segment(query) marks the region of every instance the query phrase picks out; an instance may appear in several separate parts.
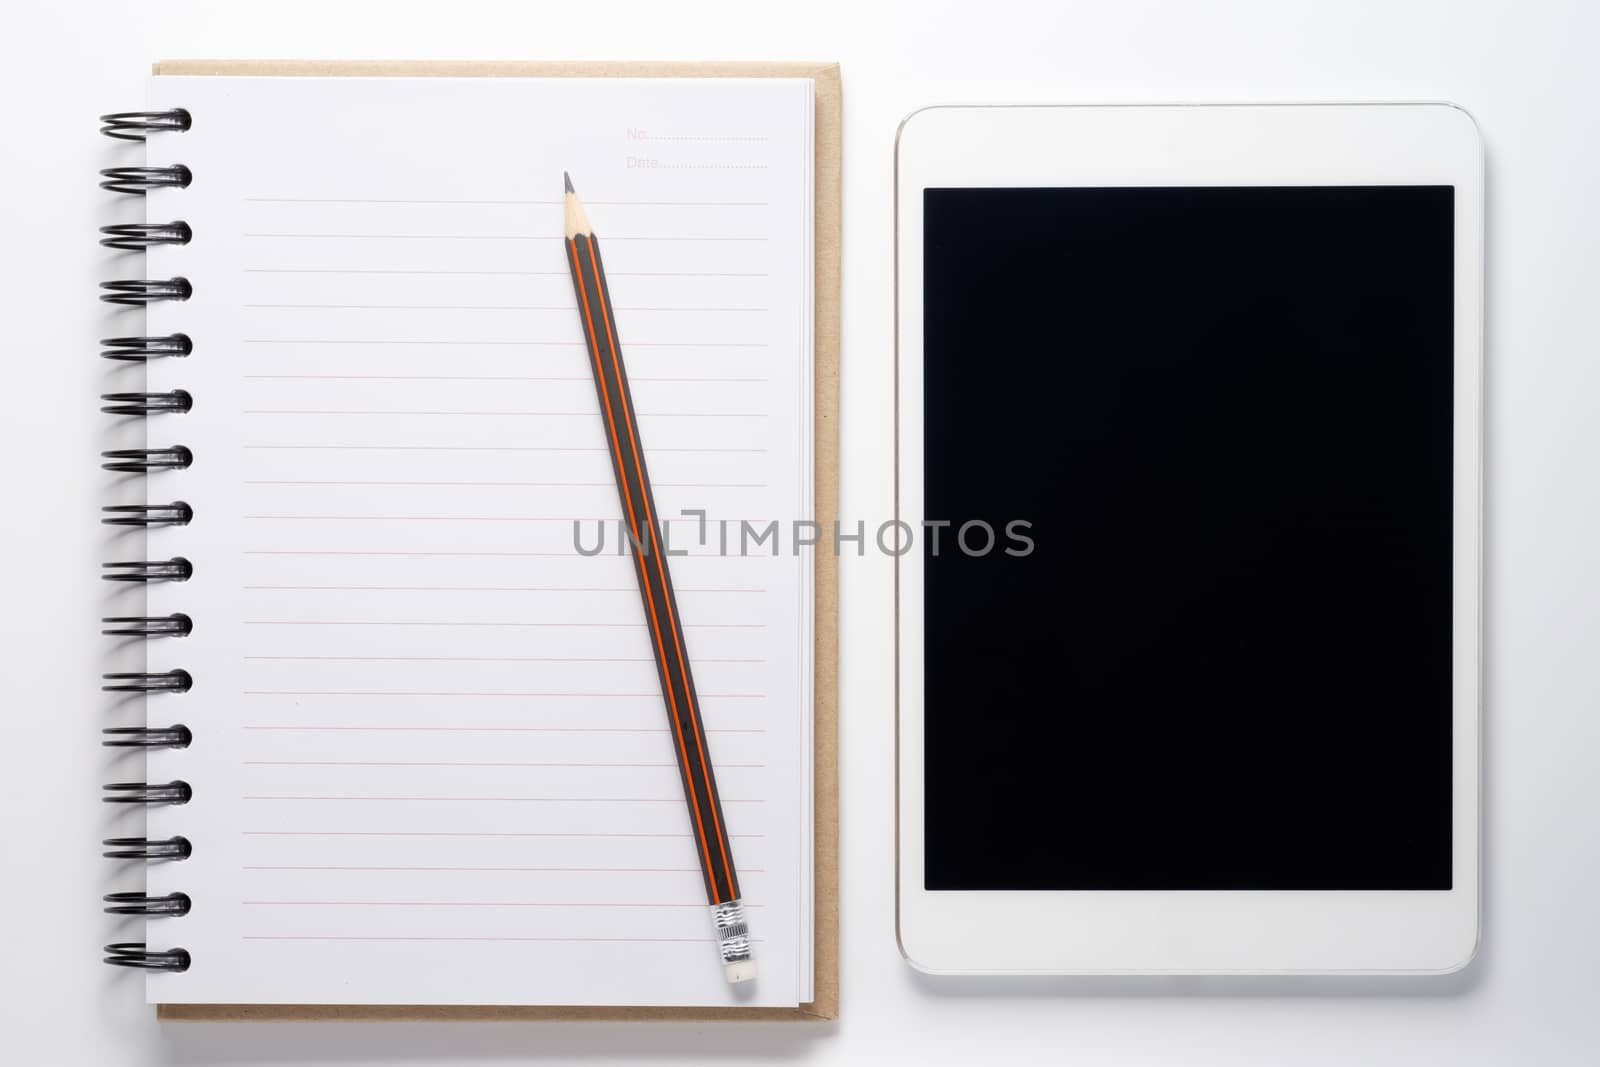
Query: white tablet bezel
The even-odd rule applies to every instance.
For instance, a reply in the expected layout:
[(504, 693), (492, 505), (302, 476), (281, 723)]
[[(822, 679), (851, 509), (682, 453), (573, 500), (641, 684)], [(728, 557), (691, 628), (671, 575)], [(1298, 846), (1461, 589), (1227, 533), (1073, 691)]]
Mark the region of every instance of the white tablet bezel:
[(903, 956), (929, 973), (1449, 973), (1467, 965), (1476, 951), (1479, 926), (1480, 756), (1480, 549), (1483, 152), (1477, 128), (1466, 112), (1448, 103), (1381, 105), (936, 107), (915, 112), (902, 123), (896, 147), (897, 518), (919, 531), (923, 517), (922, 304), (922, 190), (931, 187), (1450, 185), (1455, 187), (1455, 343), (1452, 889), (1445, 891), (991, 891), (929, 891), (923, 888), (922, 543), (897, 558), (897, 934)]

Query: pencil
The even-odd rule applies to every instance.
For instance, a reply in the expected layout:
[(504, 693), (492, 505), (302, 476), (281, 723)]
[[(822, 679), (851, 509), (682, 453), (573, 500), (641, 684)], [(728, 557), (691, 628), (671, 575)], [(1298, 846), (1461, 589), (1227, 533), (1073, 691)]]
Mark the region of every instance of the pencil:
[(578, 311), (598, 395), (609, 453), (624, 513), (641, 596), (694, 837), (727, 981), (735, 983), (753, 980), (755, 971), (737, 876), (713, 770), (666, 553), (662, 549), (661, 525), (645, 461), (645, 453), (617, 335), (617, 328), (598, 241), (568, 175), (564, 172), (565, 243)]

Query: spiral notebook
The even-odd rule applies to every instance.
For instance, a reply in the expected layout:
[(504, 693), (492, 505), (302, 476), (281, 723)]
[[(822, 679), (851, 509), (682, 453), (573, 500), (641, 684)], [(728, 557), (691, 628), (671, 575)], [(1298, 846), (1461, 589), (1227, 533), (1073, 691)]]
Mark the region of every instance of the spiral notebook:
[[(135, 596), (107, 627), (146, 638), (145, 670), (109, 682), (144, 694), (143, 720), (114, 723), (110, 739), (142, 747), (146, 772), (108, 795), (129, 803), (113, 908), (143, 916), (112, 955), (146, 968), (147, 997), (167, 1018), (476, 1017), (830, 1017), (834, 1012), (833, 556), (808, 547), (804, 523), (832, 524), (836, 481), (837, 71), (832, 67), (226, 64), (162, 64), (148, 86), (147, 114), (109, 132), (144, 138), (107, 182), (139, 197), (108, 241), (144, 254), (105, 295), (129, 306), (126, 334), (106, 347), (129, 377), (107, 406), (144, 419), (146, 447), (109, 457), (109, 466), (140, 473), (106, 518), (144, 529), (144, 551), (107, 568)], [(672, 566), (760, 974), (750, 991), (723, 981), (631, 563), (561, 240), (561, 172), (571, 172), (606, 243), (609, 281)]]

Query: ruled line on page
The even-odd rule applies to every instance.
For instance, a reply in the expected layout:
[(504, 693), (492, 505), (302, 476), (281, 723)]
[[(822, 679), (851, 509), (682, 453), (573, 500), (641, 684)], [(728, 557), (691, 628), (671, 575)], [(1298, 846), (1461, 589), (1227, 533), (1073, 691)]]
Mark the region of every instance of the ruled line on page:
[[(475, 908), (548, 908), (552, 909), (617, 908), (640, 909), (667, 908), (685, 908), (704, 909), (706, 904), (698, 902), (600, 902), (588, 900), (564, 902), (530, 901), (354, 900), (242, 900), (242, 906), (300, 906), (323, 907), (355, 906), (368, 907), (452, 907)], [(746, 903), (745, 909), (761, 909), (767, 905)]]
[[(405, 480), (335, 480), (249, 479), (240, 483), (246, 485), (307, 486), (427, 487), (483, 487), (594, 488), (615, 489), (615, 482), (555, 482), (541, 481)], [(655, 482), (655, 488), (734, 489), (767, 488), (767, 483)]]
[[(554, 873), (699, 873), (700, 867), (576, 867), (554, 866), (479, 866), (457, 865), (260, 865), (244, 864), (240, 869), (259, 871), (368, 871), (391, 872), (491, 872)], [(766, 874), (765, 869), (740, 867), (740, 874)]]
[[(500, 699), (544, 698), (555, 699), (636, 699), (659, 698), (661, 691), (635, 692), (557, 691), (487, 691), (465, 690), (325, 690), (244, 689), (239, 692), (245, 696), (388, 697), (450, 697)], [(724, 699), (729, 700), (766, 700), (766, 693), (699, 693), (700, 700)]]
[[(339, 935), (246, 935), (241, 938), (248, 941), (399, 942), (416, 942), (523, 943), (527, 942), (586, 943), (652, 943), (715, 944), (714, 938), (527, 937), (499, 936), (361, 936)], [(764, 943), (764, 938), (755, 937), (748, 939), (753, 943)]]
[[(674, 768), (678, 766), (675, 762), (605, 762), (557, 761), (535, 762), (467, 761), (389, 761), (357, 760), (247, 760), (240, 761), (243, 766), (277, 766), (300, 767), (320, 766), (337, 767), (464, 767), (487, 768), (576, 768), (621, 769)], [(766, 763), (732, 763), (719, 761), (716, 768), (759, 769), (766, 767)]]
[[(667, 727), (657, 727), (493, 726), (385, 726), (326, 724), (246, 724), (240, 728), (249, 731), (278, 732), (416, 732), (439, 733), (598, 733), (669, 733)], [(765, 734), (767, 729), (759, 727), (707, 727), (707, 734)]]
[[(439, 557), (490, 558), (570, 558), (574, 556), (570, 549), (565, 552), (409, 552), (405, 550), (388, 550), (384, 552), (360, 552), (356, 550), (288, 549), (245, 549), (239, 555), (314, 555), (318, 557), (412, 557), (416, 555), (435, 555)], [(754, 555), (723, 555), (717, 552), (687, 552), (677, 556), (678, 560), (758, 560)]]
[[(571, 587), (563, 586), (415, 586), (352, 585), (257, 584), (241, 586), (245, 590), (268, 591), (391, 591), (414, 592), (492, 592), (619, 593), (638, 594), (637, 587), (617, 586)], [(676, 591), (680, 593), (715, 594), (765, 594), (766, 587), (734, 588), (703, 587), (680, 587)]]
[[(380, 204), (481, 206), (486, 205), (535, 206), (561, 206), (564, 202), (559, 199), (413, 199), (281, 197), (247, 196), (242, 198), (243, 202), (272, 203)], [(768, 207), (767, 200), (725, 201), (616, 200), (586, 200), (590, 206), (705, 207)]]
[[(593, 376), (477, 375), (390, 375), (368, 374), (243, 374), (243, 380), (378, 381), (466, 381), (591, 382)], [(765, 383), (770, 379), (763, 377), (683, 377), (679, 376), (659, 377), (630, 376), (630, 382), (705, 384), (744, 384)]]
[[(614, 623), (571, 621), (552, 621), (526, 622), (435, 620), (414, 621), (378, 620), (242, 620), (242, 625), (272, 625), (295, 626), (321, 625), (346, 626), (427, 626), (565, 628), (576, 627), (602, 629), (646, 629), (645, 623)], [(766, 629), (767, 623), (682, 623), (684, 629)]]
[[(369, 339), (241, 338), (241, 344), (280, 344), (303, 345), (317, 344), (376, 345), (489, 346), (537, 346), (583, 348), (586, 342), (577, 341), (534, 339), (507, 339), (489, 340), (467, 339)], [(766, 348), (770, 346), (764, 342), (645, 342), (629, 340), (628, 349), (649, 348)]]
[[(275, 409), (247, 408), (240, 411), (243, 415), (336, 416), (373, 416), (396, 417), (431, 416), (458, 417), (567, 417), (594, 420), (600, 417), (600, 410), (554, 410), (546, 411), (524, 410), (483, 410), (479, 409), (445, 410), (332, 409)], [(643, 411), (635, 413), (642, 418), (742, 418), (765, 419), (770, 417), (770, 413), (756, 412), (712, 412)]]
[[(398, 275), (403, 276), (548, 276), (570, 277), (570, 270), (492, 270), (446, 269), (415, 270), (364, 268), (244, 268), (243, 273), (292, 274)], [(608, 271), (608, 277), (686, 277), (709, 278), (765, 278), (770, 276), (768, 272), (680, 271)]]
[[(478, 240), (501, 241), (565, 241), (564, 235), (516, 234), (424, 234), (402, 233), (321, 233), (299, 232), (245, 232), (240, 237), (264, 239), (339, 240)], [(606, 234), (604, 239), (608, 242), (631, 241), (700, 243), (707, 242), (765, 243), (771, 239), (766, 236), (675, 236)]]
[[(430, 522), (554, 522), (559, 523), (582, 522), (619, 522), (616, 516), (586, 517), (556, 516), (480, 516), (458, 515), (342, 515), (316, 514), (252, 514), (241, 516), (243, 520), (264, 521), (407, 521)], [(661, 525), (690, 520), (660, 520)]]
[[(604, 447), (549, 446), (416, 445), (410, 444), (392, 445), (288, 444), (255, 443), (241, 445), (248, 450), (405, 451), (443, 452), (454, 451), (477, 452), (544, 452), (567, 453), (601, 453), (609, 451)], [(698, 448), (650, 447), (645, 450), (647, 455), (658, 453), (686, 453), (729, 454), (765, 453), (768, 449), (761, 447)]]
[[(375, 803), (404, 802), (432, 803), (437, 802), (498, 803), (565, 803), (670, 804), (683, 805), (685, 801), (682, 795), (663, 798), (612, 798), (557, 796), (548, 797), (521, 796), (347, 795), (311, 795), (243, 794), (240, 798), (247, 801), (330, 802), (371, 802)], [(765, 804), (765, 798), (732, 798), (722, 797), (722, 804)]]
[[(574, 308), (569, 304), (539, 305), (399, 304), (309, 303), (253, 303), (240, 305), (245, 309), (266, 310), (369, 310), (392, 311), (547, 311), (572, 315)], [(750, 313), (765, 313), (771, 309), (763, 307), (665, 307), (615, 306), (612, 310), (619, 312)]]
[[(447, 515), (349, 515), (317, 514), (249, 514), (240, 517), (246, 520), (323, 521), (472, 521), (495, 522), (619, 522), (618, 516), (491, 516)], [(658, 519), (660, 525), (697, 521), (689, 518)], [(730, 517), (722, 521), (732, 523), (744, 521), (737, 517)]]
[(652, 135), (638, 132), (630, 139), (647, 142), (688, 143), (765, 143), (770, 139), (766, 136), (752, 135)]
[[(325, 661), (348, 662), (544, 662), (567, 663), (654, 663), (654, 657), (553, 657), (527, 656), (505, 657), (479, 656), (343, 656), (321, 655), (243, 655), (245, 661)], [(758, 664), (767, 662), (766, 657), (750, 658), (695, 657), (694, 663), (724, 663)]]
[[(431, 838), (609, 838), (692, 839), (692, 834), (682, 833), (620, 832), (508, 832), (486, 831), (351, 831), (243, 830), (240, 835), (248, 837), (408, 837)], [(736, 833), (728, 835), (735, 839), (764, 839), (767, 835), (763, 833)]]

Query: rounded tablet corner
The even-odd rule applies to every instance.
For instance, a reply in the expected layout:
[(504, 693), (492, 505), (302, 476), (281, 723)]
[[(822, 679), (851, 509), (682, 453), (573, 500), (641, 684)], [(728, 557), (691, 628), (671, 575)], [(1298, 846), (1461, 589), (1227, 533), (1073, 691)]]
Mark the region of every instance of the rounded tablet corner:
[(1459, 128), (1458, 133), (1469, 141), (1469, 148), (1481, 163), (1485, 152), (1484, 138), (1481, 125), (1471, 111), (1455, 101), (1443, 100), (1435, 103), (1431, 106), (1453, 119)]
[(912, 969), (920, 974), (934, 976), (947, 973), (929, 965), (917, 956), (915, 951), (908, 942), (905, 920), (903, 912), (897, 912), (895, 924), (895, 936), (896, 946), (902, 958)]
[(1482, 943), (1482, 932), (1481, 923), (1475, 923), (1472, 929), (1470, 938), (1456, 957), (1435, 968), (1430, 969), (1429, 973), (1434, 976), (1443, 977), (1459, 975), (1469, 970), (1478, 958)]
[(930, 113), (950, 110), (959, 105), (939, 104), (932, 104), (919, 107), (906, 114), (897, 125), (894, 142), (897, 159), (903, 147), (903, 140), (907, 131), (917, 119)]

